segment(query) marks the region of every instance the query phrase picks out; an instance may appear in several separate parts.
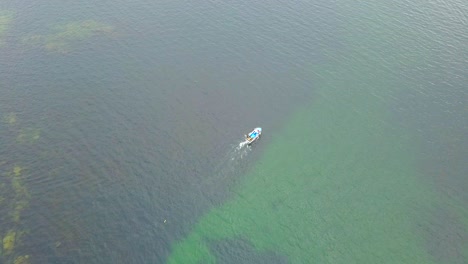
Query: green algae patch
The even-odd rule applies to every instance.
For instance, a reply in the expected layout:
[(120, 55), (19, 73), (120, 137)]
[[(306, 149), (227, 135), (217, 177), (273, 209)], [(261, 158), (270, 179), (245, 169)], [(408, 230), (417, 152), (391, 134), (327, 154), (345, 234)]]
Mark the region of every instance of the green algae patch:
[(4, 44), (4, 39), (12, 20), (13, 20), (13, 15), (11, 12), (1, 11), (0, 9), (0, 46), (1, 48)]
[(26, 129), (22, 129), (20, 130), (18, 135), (16, 138), (17, 142), (21, 144), (32, 144), (36, 142), (40, 137), (41, 130), (40, 129), (32, 128), (28, 128)]
[(17, 124), (16, 123), (17, 121), (17, 117), (15, 113), (11, 112), (12, 113), (5, 114), (3, 118), (5, 123), (11, 125)]
[(12, 202), (11, 200), (12, 208), (9, 213), (14, 224), (18, 224), (20, 221), (21, 214), (29, 205), (30, 194), (29, 194), (28, 190), (22, 181), (22, 174), (23, 168), (17, 165), (15, 165), (12, 172), (8, 173), (11, 180), (11, 186), (14, 192), (15, 196), (14, 200)]
[(5, 235), (5, 236), (3, 239), (3, 253), (7, 255), (13, 252), (15, 246), (16, 236), (16, 232), (11, 230)]
[(29, 206), (29, 204), (28, 200), (23, 199), (16, 202), (15, 207), (12, 213), (11, 212), (12, 220), (13, 222), (17, 224), (20, 222), (21, 212)]
[(54, 33), (43, 35), (35, 35), (24, 38), (23, 43), (30, 45), (37, 46), (50, 52), (61, 53), (68, 53), (73, 50), (74, 46), (95, 36), (111, 35), (115, 32), (114, 28), (109, 25), (92, 20), (87, 20), (85, 21), (71, 22), (67, 24), (57, 26), (53, 29)]
[(2, 212), (0, 234), (0, 240), (2, 244), (0, 248), (0, 263), (30, 263), (30, 255), (25, 254), (22, 251), (23, 240), (27, 232), (21, 229), (25, 224), (24, 219), (22, 219), (23, 212), (29, 207), (31, 196), (25, 183), (24, 184), (25, 174), (28, 170), (20, 164), (10, 165), (6, 161), (0, 162), (0, 207)]
[(29, 264), (30, 262), (30, 256), (28, 255), (23, 255), (25, 256), (20, 256), (16, 257), (13, 263), (16, 264)]
[(15, 165), (17, 166), (14, 166), (13, 171), (15, 177), (16, 177), (20, 176), (23, 169), (19, 166)]

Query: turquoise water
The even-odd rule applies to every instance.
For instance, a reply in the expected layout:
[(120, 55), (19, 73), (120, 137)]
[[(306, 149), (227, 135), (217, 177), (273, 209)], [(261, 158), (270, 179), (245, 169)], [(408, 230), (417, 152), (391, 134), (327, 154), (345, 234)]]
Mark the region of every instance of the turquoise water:
[[(2, 239), (0, 263), (49, 263), (467, 263), (468, 226), (466, 160), (468, 57), (467, 6), (462, 2), (353, 2), (344, 0), (335, 2), (202, 2), (180, 1), (95, 2), (66, 3), (62, 1), (0, 3), (0, 235)], [(243, 135), (258, 125), (265, 129), (262, 139), (250, 149), (238, 147)]]

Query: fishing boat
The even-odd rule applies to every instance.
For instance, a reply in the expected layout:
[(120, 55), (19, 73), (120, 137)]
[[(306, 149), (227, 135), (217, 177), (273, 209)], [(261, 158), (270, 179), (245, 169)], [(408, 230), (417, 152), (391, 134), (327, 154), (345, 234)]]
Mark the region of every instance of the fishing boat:
[(250, 145), (255, 142), (259, 139), (260, 139), (262, 132), (262, 128), (260, 127), (258, 127), (252, 130), (252, 131), (245, 135), (245, 139), (246, 139), (248, 145)]

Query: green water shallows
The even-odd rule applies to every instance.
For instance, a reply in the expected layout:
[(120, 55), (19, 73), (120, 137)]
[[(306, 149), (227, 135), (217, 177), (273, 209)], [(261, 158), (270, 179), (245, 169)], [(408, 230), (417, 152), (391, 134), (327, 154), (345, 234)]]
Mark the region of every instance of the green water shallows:
[[(413, 32), (409, 27), (403, 28), (394, 24), (410, 25), (415, 22), (404, 15), (405, 11), (392, 5), (344, 3), (342, 13), (352, 13), (343, 25), (343, 36), (349, 53), (340, 57), (329, 53), (330, 64), (311, 67), (310, 75), (314, 75), (314, 86), (318, 89), (317, 96), (310, 106), (301, 109), (283, 131), (275, 135), (275, 142), (268, 146), (265, 154), (237, 189), (232, 199), (202, 217), (189, 236), (174, 246), (169, 263), (217, 263), (218, 257), (213, 245), (226, 240), (240, 240), (249, 242), (254, 249), (265, 254), (275, 252), (286, 257), (290, 263), (436, 263), (433, 252), (429, 252), (425, 235), (420, 226), (428, 226), (434, 209), (448, 204), (452, 213), (458, 215), (462, 230), (466, 230), (466, 210), (458, 208), (461, 202), (443, 200), (424, 179), (416, 161), (420, 147), (420, 140), (417, 135), (398, 126), (389, 110), (396, 97), (410, 90), (409, 86), (419, 84), (409, 76), (417, 66), (425, 68), (427, 63), (436, 59), (431, 52), (438, 43), (420, 45), (422, 40), (431, 42), (428, 36)], [(456, 253), (448, 260), (459, 261), (467, 255), (460, 256)], [(242, 263), (249, 263), (250, 259), (243, 259)]]
[[(356, 80), (349, 79), (337, 72), (329, 75), (330, 79), (324, 83), (316, 103), (297, 114), (282, 134), (277, 134), (275, 142), (267, 150), (264, 156), (238, 189), (234, 198), (201, 218), (191, 235), (175, 247), (169, 263), (216, 263), (214, 255), (210, 251), (210, 244), (226, 239), (246, 239), (258, 250), (266, 252), (273, 251), (287, 256), (291, 263), (306, 263), (311, 260), (318, 263), (429, 263), (430, 259), (419, 236), (412, 231), (418, 215), (411, 211), (413, 207), (423, 208), (428, 201), (427, 189), (418, 182), (411, 158), (412, 145), (408, 137), (387, 123), (378, 104), (369, 104), (370, 96), (363, 93), (355, 93), (353, 97), (343, 96), (339, 89), (356, 84)], [(329, 81), (337, 77), (348, 82)]]

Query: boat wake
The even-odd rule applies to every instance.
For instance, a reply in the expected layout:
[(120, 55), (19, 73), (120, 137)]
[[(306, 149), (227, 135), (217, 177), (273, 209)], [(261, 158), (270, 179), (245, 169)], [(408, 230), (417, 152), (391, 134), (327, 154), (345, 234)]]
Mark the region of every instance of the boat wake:
[(236, 164), (236, 162), (239, 162), (245, 158), (246, 158), (249, 153), (252, 150), (249, 144), (248, 146), (248, 142), (249, 143), (246, 139), (246, 141), (239, 142), (237, 146), (236, 145), (232, 145), (230, 151), (228, 151), (228, 154), (230, 162)]
[(237, 185), (239, 181), (243, 179), (242, 175), (245, 175), (248, 168), (249, 161), (248, 157), (252, 149), (245, 141), (240, 142), (238, 141), (222, 146), (218, 150), (218, 155), (212, 160), (211, 167), (208, 173), (205, 174), (198, 183), (202, 190), (210, 190), (206, 194), (209, 200), (216, 201), (224, 199), (224, 195), (227, 195), (230, 189)]
[(245, 150), (251, 150), (250, 146), (248, 145), (249, 143), (249, 141), (247, 140), (244, 141), (239, 143), (239, 144), (236, 149), (236, 152), (240, 154), (240, 158), (242, 158), (244, 154), (246, 154), (248, 151)]
[(251, 151), (251, 147), (247, 143), (249, 141), (243, 141), (236, 144), (231, 144), (228, 149), (224, 154), (219, 160), (217, 164), (214, 168), (214, 174), (218, 179), (228, 177), (232, 177), (232, 175), (237, 174), (242, 170), (246, 162), (246, 158)]

